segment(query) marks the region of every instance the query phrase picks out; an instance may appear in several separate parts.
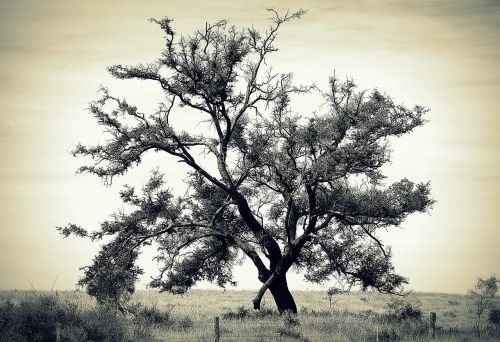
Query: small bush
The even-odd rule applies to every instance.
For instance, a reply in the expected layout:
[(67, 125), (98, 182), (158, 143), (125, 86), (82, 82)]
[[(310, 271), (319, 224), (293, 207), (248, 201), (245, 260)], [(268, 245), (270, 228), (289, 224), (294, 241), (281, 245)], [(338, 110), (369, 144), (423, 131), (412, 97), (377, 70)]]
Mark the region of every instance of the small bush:
[(398, 320), (415, 319), (420, 319), (422, 314), (421, 309), (417, 305), (401, 299), (397, 298), (392, 298), (387, 305), (388, 305), (389, 309), (389, 316), (394, 319)]
[(334, 300), (334, 296), (336, 296), (344, 292), (342, 289), (335, 287), (329, 287), (327, 291), (327, 298), (329, 302), (329, 310), (332, 310), (334, 305), (338, 300)]
[(489, 312), (488, 319), (488, 323), (494, 327), (498, 329), (500, 329), (500, 309), (491, 309)]
[(492, 275), (490, 278), (485, 279), (478, 277), (476, 284), (474, 288), (469, 290), (468, 294), (473, 301), (475, 310), (475, 319), (474, 328), (478, 337), (480, 340), (483, 328), (483, 319), (487, 309), (491, 309), (495, 297), (498, 290), (499, 279)]
[(460, 302), (456, 300), (448, 300), (448, 304), (453, 306), (457, 306), (460, 305)]

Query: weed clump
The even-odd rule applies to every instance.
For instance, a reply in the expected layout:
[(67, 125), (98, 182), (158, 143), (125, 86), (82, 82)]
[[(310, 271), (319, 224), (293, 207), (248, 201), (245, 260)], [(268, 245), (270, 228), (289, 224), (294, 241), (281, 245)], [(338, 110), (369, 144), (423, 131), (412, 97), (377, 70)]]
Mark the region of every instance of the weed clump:
[(275, 311), (268, 308), (263, 308), (259, 310), (251, 310), (243, 306), (239, 306), (235, 311), (230, 310), (222, 314), (222, 319), (232, 320), (255, 319), (265, 318), (271, 316), (275, 316), (279, 314)]
[(300, 322), (297, 317), (297, 316), (289, 312), (286, 312), (283, 317), (283, 326), (277, 329), (277, 333), (281, 336), (289, 337), (295, 339), (299, 341), (308, 342), (309, 340), (304, 336), (300, 330)]

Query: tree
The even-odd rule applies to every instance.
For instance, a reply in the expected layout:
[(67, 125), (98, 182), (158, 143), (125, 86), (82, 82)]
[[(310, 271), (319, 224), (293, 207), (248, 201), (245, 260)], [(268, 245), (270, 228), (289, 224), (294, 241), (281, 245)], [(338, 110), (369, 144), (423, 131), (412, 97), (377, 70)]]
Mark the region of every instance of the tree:
[(476, 284), (474, 288), (468, 291), (469, 296), (471, 297), (474, 303), (476, 319), (474, 327), (479, 339), (481, 339), (482, 323), (482, 318), (483, 314), (492, 304), (498, 290), (498, 284), (499, 280), (495, 276), (491, 276), (490, 278), (485, 279), (478, 277)]
[[(304, 272), (307, 281), (322, 282), (334, 276), (364, 289), (371, 288), (390, 293), (400, 290), (408, 280), (394, 272), (390, 251), (377, 236), (378, 229), (399, 225), (410, 213), (427, 211), (432, 204), (429, 184), (415, 184), (406, 179), (385, 187), (381, 167), (390, 160), (389, 138), (400, 136), (423, 124), (426, 108), (419, 106), (408, 109), (377, 90), (361, 92), (350, 78), (343, 82), (334, 76), (329, 78), (328, 89), (322, 91), (315, 86), (295, 86), (291, 74), (277, 74), (266, 63), (268, 56), (276, 52), (275, 43), (279, 29), (285, 24), (304, 15), (305, 10), (281, 15), (271, 9), (271, 25), (263, 34), (252, 28), (238, 29), (222, 21), (209, 25), (189, 36), (179, 36), (173, 31), (171, 19), (154, 20), (166, 35), (166, 46), (160, 58), (151, 64), (132, 66), (114, 65), (107, 69), (117, 79), (135, 79), (153, 81), (164, 90), (165, 98), (157, 112), (146, 115), (125, 100), (112, 96), (107, 89), (101, 89), (102, 97), (90, 105), (90, 111), (109, 136), (106, 143), (93, 146), (78, 145), (72, 153), (93, 158), (93, 163), (80, 167), (79, 172), (95, 174), (109, 184), (114, 176), (121, 175), (141, 162), (141, 157), (149, 151), (156, 151), (186, 164), (192, 171), (185, 177), (190, 189), (184, 196), (176, 196), (166, 188), (161, 174), (156, 170), (139, 195), (133, 187), (125, 187), (120, 196), (131, 212), (117, 212), (112, 220), (104, 222), (98, 231), (90, 232), (74, 224), (59, 228), (64, 236), (72, 234), (108, 241), (80, 281), (93, 294), (104, 300), (109, 299), (105, 289), (115, 281), (132, 285), (141, 272), (134, 263), (142, 247), (154, 243), (158, 248), (157, 260), (161, 265), (159, 276), (151, 281), (150, 286), (174, 293), (183, 293), (204, 278), (221, 286), (233, 284), (232, 267), (244, 257), (250, 258), (263, 285), (253, 300), (254, 308), (259, 309), (262, 296), (268, 289), (272, 294), (279, 311), (298, 311), (287, 285), (286, 273), (293, 267)], [(210, 121), (210, 129), (202, 135), (177, 130), (170, 124), (177, 105), (199, 112), (199, 121)], [(324, 102), (314, 114), (300, 116), (292, 111), (291, 102), (297, 95), (319, 94)], [(213, 171), (204, 166), (204, 158), (216, 161), (217, 170)], [(125, 286), (120, 291), (133, 292), (133, 286)]]
[(336, 287), (329, 287), (326, 293), (327, 293), (327, 298), (329, 302), (329, 311), (331, 311), (333, 306), (338, 300), (334, 300), (334, 296), (341, 294), (345, 291), (341, 289)]

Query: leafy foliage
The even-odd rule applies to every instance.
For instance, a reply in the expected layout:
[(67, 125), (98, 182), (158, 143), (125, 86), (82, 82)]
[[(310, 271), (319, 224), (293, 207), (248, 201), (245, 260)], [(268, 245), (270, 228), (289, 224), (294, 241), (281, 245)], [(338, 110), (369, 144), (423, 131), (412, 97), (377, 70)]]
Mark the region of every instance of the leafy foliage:
[[(224, 286), (233, 285), (232, 268), (244, 256), (253, 262), (263, 285), (253, 301), (255, 308), (260, 308), (261, 297), (269, 288), (276, 295), (282, 287), (285, 295), (274, 296), (280, 311), (297, 309), (286, 287), (286, 273), (293, 266), (304, 271), (307, 280), (319, 283), (336, 277), (350, 284), (391, 293), (401, 290), (407, 279), (395, 273), (390, 252), (377, 237), (378, 230), (400, 225), (411, 213), (427, 211), (433, 204), (428, 183), (416, 184), (406, 179), (386, 186), (381, 168), (390, 160), (390, 141), (423, 124), (426, 108), (419, 106), (408, 109), (376, 89), (370, 92), (358, 89), (351, 79), (341, 82), (334, 74), (325, 91), (313, 86), (294, 86), (292, 74), (277, 74), (266, 63), (267, 57), (277, 51), (275, 43), (279, 29), (286, 23), (305, 15), (305, 10), (281, 15), (270, 9), (273, 16), (268, 30), (262, 33), (253, 28), (237, 29), (222, 21), (209, 25), (189, 36), (179, 36), (173, 31), (171, 19), (154, 20), (166, 34), (166, 45), (161, 57), (151, 64), (133, 66), (113, 65), (108, 70), (115, 78), (147, 80), (156, 83), (165, 92), (165, 100), (155, 113), (146, 114), (126, 101), (111, 95), (107, 89), (101, 89), (102, 97), (90, 105), (90, 112), (110, 137), (105, 143), (92, 146), (78, 145), (73, 154), (91, 158), (91, 162), (78, 170), (97, 175), (107, 183), (141, 162), (141, 157), (149, 151), (157, 151), (184, 163), (193, 170), (186, 179), (190, 189), (182, 196), (175, 196), (165, 188), (160, 173), (155, 171), (139, 196), (133, 187), (127, 187), (120, 193), (124, 203), (132, 211), (116, 213), (111, 221), (104, 222), (99, 231), (91, 233), (73, 223), (59, 229), (64, 236), (73, 235), (108, 241), (86, 271), (80, 283), (101, 302), (124, 302), (134, 290), (133, 284), (141, 272), (135, 263), (142, 247), (154, 243), (158, 248), (159, 275), (149, 285), (164, 291), (183, 293), (202, 279)], [(170, 119), (176, 105), (198, 111), (200, 120), (212, 124), (206, 133), (196, 134), (175, 130)], [(295, 96), (318, 93), (325, 102), (312, 114), (293, 113), (292, 104)], [(204, 167), (200, 154), (216, 163), (216, 172)]]
[(476, 319), (474, 328), (475, 328), (478, 338), (481, 339), (481, 335), (483, 328), (482, 321), (484, 312), (490, 308), (496, 295), (498, 291), (498, 287), (499, 279), (492, 275), (491, 277), (485, 279), (478, 277), (476, 284), (474, 288), (468, 291), (469, 296), (472, 298), (474, 305), (474, 312)]
[(498, 330), (500, 330), (500, 309), (496, 308), (497, 309), (491, 309), (488, 315), (488, 323), (495, 327)]

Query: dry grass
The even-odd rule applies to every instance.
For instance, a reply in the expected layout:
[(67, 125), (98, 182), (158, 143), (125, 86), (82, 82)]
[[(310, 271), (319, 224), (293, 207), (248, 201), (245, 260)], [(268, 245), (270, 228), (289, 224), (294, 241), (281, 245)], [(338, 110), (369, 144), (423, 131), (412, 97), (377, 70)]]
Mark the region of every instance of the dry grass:
[[(276, 314), (261, 318), (251, 316), (241, 320), (222, 319), (223, 314), (243, 306), (251, 312), (250, 301), (254, 296), (254, 291), (234, 291), (194, 290), (183, 296), (177, 296), (149, 291), (138, 291), (132, 301), (163, 310), (172, 310), (172, 315), (180, 319), (188, 317), (192, 321), (192, 325), (178, 325), (168, 328), (156, 325), (153, 336), (159, 341), (213, 341), (213, 320), (215, 316), (221, 317), (220, 322), (222, 341), (374, 341), (378, 328), (380, 341), (418, 341), (427, 340), (427, 323), (430, 312), (437, 312), (438, 341), (474, 341), (475, 337), (472, 331), (473, 322), (472, 301), (465, 295), (418, 293), (410, 294), (407, 299), (422, 310), (422, 320), (395, 321), (387, 318), (389, 296), (371, 292), (354, 292), (338, 295), (332, 312), (328, 311), (329, 304), (325, 293), (316, 291), (298, 291), (294, 293), (299, 310), (298, 320), (300, 324), (294, 326), (286, 323), (284, 317)], [(57, 292), (59, 298), (78, 302), (82, 307), (93, 307), (96, 303), (82, 292)], [(0, 301), (9, 298), (14, 301), (30, 294), (22, 291), (0, 291)], [(275, 309), (273, 298), (266, 294), (263, 300), (263, 309)], [(491, 335), (482, 341), (493, 341), (500, 340), (498, 335)]]

